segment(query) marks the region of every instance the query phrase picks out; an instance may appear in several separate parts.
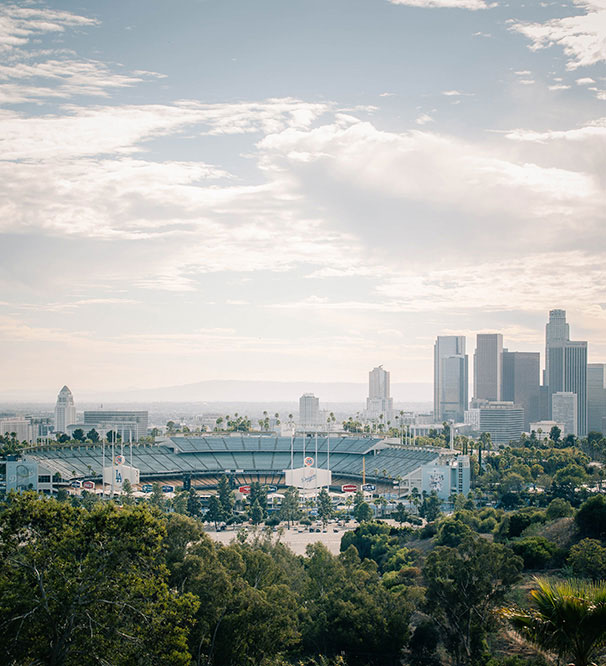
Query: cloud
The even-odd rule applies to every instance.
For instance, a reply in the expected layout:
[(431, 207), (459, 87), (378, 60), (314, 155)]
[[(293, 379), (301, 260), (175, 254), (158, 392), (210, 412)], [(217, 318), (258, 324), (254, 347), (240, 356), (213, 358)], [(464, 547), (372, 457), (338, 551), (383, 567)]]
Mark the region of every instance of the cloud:
[[(132, 86), (150, 78), (162, 78), (162, 75), (150, 72), (140, 73), (136, 75), (113, 72), (106, 64), (94, 60), (83, 61), (64, 59), (54, 59), (36, 63), (20, 62), (0, 66), (0, 104), (18, 104), (26, 102), (40, 102), (51, 99), (65, 99), (80, 95), (108, 97), (111, 90)], [(37, 81), (36, 85), (25, 83), (32, 80)]]
[(594, 84), (595, 80), (590, 77), (583, 77), (576, 80), (577, 85), (585, 85)]
[(553, 19), (547, 21), (543, 23), (533, 22), (513, 22), (511, 29), (521, 33), (531, 41), (531, 49), (535, 51), (557, 45), (563, 48), (564, 52), (568, 59), (567, 69), (572, 70), (606, 61), (606, 0), (573, 0), (575, 5), (584, 10), (584, 14)]
[(489, 9), (492, 5), (483, 0), (389, 0), (391, 4), (423, 8), (451, 8), (473, 10)]
[[(576, 171), (556, 165), (545, 167), (526, 158), (509, 157), (506, 147), (490, 148), (451, 136), (422, 130), (397, 133), (381, 131), (368, 122), (321, 125), (308, 131), (289, 130), (265, 137), (259, 144), (262, 154), (260, 165), (286, 188), (294, 199), (304, 196), (308, 207), (313, 204), (327, 219), (348, 221), (341, 228), (356, 234), (371, 247), (397, 253), (401, 243), (416, 247), (410, 259), (420, 261), (437, 252), (462, 251), (453, 249), (465, 247), (468, 254), (486, 250), (504, 252), (510, 241), (519, 249), (520, 243), (562, 243), (561, 235), (572, 217), (583, 214), (587, 221), (601, 217), (600, 209), (604, 202), (603, 190), (592, 172)], [(494, 244), (494, 231), (501, 224), (507, 224), (508, 234)]]
[(92, 106), (84, 107), (65, 105), (63, 115), (30, 116), (10, 110), (0, 111), (0, 160), (39, 160), (107, 154), (126, 154), (142, 151), (141, 143), (156, 137), (173, 134), (191, 125), (203, 125), (200, 134), (212, 135), (278, 132), (288, 127), (305, 128), (330, 108), (327, 104), (308, 103), (289, 98), (252, 103), (204, 104), (184, 101), (171, 105)]
[(425, 113), (424, 113), (417, 117), (416, 121), (415, 121), (417, 125), (425, 125), (429, 123), (434, 122), (434, 119), (429, 115)]
[(45, 8), (25, 7), (14, 4), (0, 5), (0, 51), (9, 52), (17, 48), (24, 46), (33, 39), (48, 33), (62, 33), (67, 28), (75, 28), (95, 25), (99, 23), (94, 19), (76, 15), (69, 12)]

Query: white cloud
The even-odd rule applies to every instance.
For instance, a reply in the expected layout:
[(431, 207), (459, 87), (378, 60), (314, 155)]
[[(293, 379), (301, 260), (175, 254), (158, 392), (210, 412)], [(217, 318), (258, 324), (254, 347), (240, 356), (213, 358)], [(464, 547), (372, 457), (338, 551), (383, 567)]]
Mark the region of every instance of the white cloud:
[(429, 115), (425, 113), (424, 113), (417, 117), (416, 121), (415, 121), (417, 125), (425, 125), (429, 123), (434, 122), (434, 119)]
[(576, 80), (577, 85), (587, 85), (594, 84), (595, 80), (589, 77), (583, 77)]
[(566, 90), (571, 88), (571, 85), (559, 84), (548, 85), (548, 89), (551, 91)]
[(187, 126), (196, 125), (204, 126), (200, 133), (216, 135), (261, 132), (278, 132), (288, 127), (305, 128), (331, 107), (325, 104), (308, 103), (293, 99), (268, 99), (258, 103), (203, 104), (185, 101), (172, 105), (102, 106), (64, 106), (64, 115), (28, 116), (24, 114), (6, 110), (0, 112), (0, 160), (40, 160), (106, 154), (127, 154), (142, 150), (141, 142), (157, 137), (175, 133)]
[(392, 4), (423, 8), (454, 8), (472, 10), (477, 10), (486, 9), (493, 5), (487, 3), (485, 0), (389, 0)]
[(584, 14), (549, 20), (543, 23), (514, 22), (511, 28), (526, 36), (531, 42), (531, 50), (537, 50), (557, 45), (563, 48), (568, 60), (567, 69), (572, 70), (606, 61), (606, 0), (573, 0), (577, 6), (585, 10)]
[(0, 7), (0, 51), (10, 51), (18, 47), (22, 47), (35, 38), (46, 33), (62, 33), (67, 28), (74, 28), (97, 25), (97, 20), (73, 14), (69, 12), (45, 8), (25, 7), (14, 4), (7, 4)]

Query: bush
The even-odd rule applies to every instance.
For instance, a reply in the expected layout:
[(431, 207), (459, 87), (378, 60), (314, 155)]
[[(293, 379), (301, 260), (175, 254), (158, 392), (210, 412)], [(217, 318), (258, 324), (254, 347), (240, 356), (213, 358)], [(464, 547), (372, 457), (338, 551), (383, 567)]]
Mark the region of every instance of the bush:
[(571, 548), (568, 562), (576, 576), (592, 578), (594, 580), (598, 580), (606, 578), (606, 550), (599, 541), (587, 537)]
[(546, 517), (549, 522), (563, 517), (568, 517), (572, 515), (573, 511), (571, 504), (562, 498), (555, 498), (549, 504), (546, 511)]
[(597, 495), (590, 498), (583, 503), (579, 509), (575, 518), (577, 526), (583, 536), (601, 539), (606, 538), (606, 497), (603, 495)]
[(525, 569), (544, 569), (552, 559), (558, 549), (556, 545), (543, 537), (527, 537), (510, 544), (511, 547), (515, 554), (523, 558)]

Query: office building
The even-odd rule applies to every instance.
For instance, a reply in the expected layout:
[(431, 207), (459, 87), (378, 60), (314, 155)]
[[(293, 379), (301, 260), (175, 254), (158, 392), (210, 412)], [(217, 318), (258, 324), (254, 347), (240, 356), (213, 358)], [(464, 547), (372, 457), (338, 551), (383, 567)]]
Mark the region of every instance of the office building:
[(319, 406), (319, 399), (312, 393), (306, 393), (301, 396), (299, 400), (299, 424), (302, 429), (317, 429), (320, 427), (321, 421)]
[(549, 439), (552, 427), (557, 427), (561, 433), (565, 431), (565, 424), (550, 420), (542, 420), (540, 421), (531, 423), (529, 431), (530, 434), (534, 433), (536, 438), (540, 441), (544, 441)]
[(468, 405), (468, 357), (465, 352), (465, 336), (438, 336), (434, 345), (434, 421), (439, 422), (450, 420), (461, 423)]
[(486, 432), (490, 434), (492, 442), (496, 444), (505, 444), (519, 439), (524, 429), (524, 411), (522, 407), (507, 401), (492, 402), (480, 400), (474, 400), (470, 409), (465, 412), (465, 422), (473, 432), (478, 434)]
[(536, 352), (511, 352), (505, 349), (503, 353), (502, 374), (503, 383), (502, 392), (502, 399), (522, 406), (524, 410), (524, 430), (529, 431), (530, 423), (538, 421), (540, 417), (540, 354)]
[(570, 392), (557, 392), (552, 394), (552, 416), (553, 420), (564, 425), (562, 435), (566, 435), (571, 434), (576, 436), (578, 423), (577, 414), (577, 394)]
[(67, 426), (76, 422), (76, 412), (72, 393), (68, 387), (64, 386), (59, 393), (58, 396), (55, 409), (55, 431), (63, 433), (66, 432)]
[(14, 417), (12, 418), (0, 419), (0, 435), (10, 435), (14, 433), (18, 441), (21, 442), (35, 443), (38, 435), (38, 426), (34, 424), (29, 420), (24, 418)]
[(502, 370), (503, 338), (502, 334), (478, 334), (474, 356), (474, 398), (492, 401), (500, 401), (502, 386)]
[(137, 441), (147, 435), (148, 425), (148, 411), (103, 410), (101, 411), (84, 411), (84, 422), (81, 428), (86, 432), (94, 427), (99, 433), (111, 430), (116, 431), (122, 437), (123, 441)]
[(390, 373), (384, 370), (382, 366), (378, 366), (369, 372), (369, 395), (367, 399), (366, 412), (366, 417), (373, 420), (382, 418), (385, 423), (392, 418), (393, 410), (393, 400), (390, 396)]
[(587, 365), (587, 398), (588, 420), (588, 432), (606, 432), (606, 364), (602, 363), (592, 363)]
[(544, 380), (548, 388), (549, 403), (549, 417), (553, 418), (553, 408), (552, 397), (554, 393), (563, 392), (571, 392), (577, 395), (577, 435), (583, 438), (587, 433), (587, 341), (569, 341), (569, 326), (566, 322), (564, 310), (553, 310), (549, 312), (550, 319), (546, 327), (546, 363)]

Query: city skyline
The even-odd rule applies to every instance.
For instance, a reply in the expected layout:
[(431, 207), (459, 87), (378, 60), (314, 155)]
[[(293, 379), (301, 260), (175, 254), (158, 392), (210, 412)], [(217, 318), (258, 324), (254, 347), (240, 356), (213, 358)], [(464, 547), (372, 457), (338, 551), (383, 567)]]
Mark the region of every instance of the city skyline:
[(362, 382), (369, 369), (383, 362), (396, 382), (431, 383), (435, 336), (464, 335), (471, 353), (475, 334), (500, 332), (508, 347), (524, 353), (544, 349), (544, 313), (555, 307), (567, 310), (576, 339), (589, 340), (588, 362), (606, 362), (606, 240), (603, 231), (606, 114), (604, 2), (599, 0), (556, 3), (492, 2), (485, 0), (245, 0), (126, 3), (56, 0), (4, 4), (0, 7), (1, 193), (0, 343), (5, 356), (5, 390), (21, 397), (45, 389), (51, 400), (65, 383), (76, 393), (178, 385), (209, 380)]

